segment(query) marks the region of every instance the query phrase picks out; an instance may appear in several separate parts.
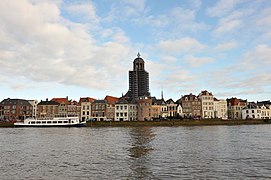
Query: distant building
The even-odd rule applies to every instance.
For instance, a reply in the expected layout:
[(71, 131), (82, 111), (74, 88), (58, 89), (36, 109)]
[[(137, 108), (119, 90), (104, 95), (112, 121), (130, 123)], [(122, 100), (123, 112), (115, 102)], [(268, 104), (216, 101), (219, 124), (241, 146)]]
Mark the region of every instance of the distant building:
[(218, 100), (219, 99), (214, 98), (214, 116), (215, 118), (228, 119), (227, 101), (222, 99)]
[(199, 94), (199, 97), (201, 101), (201, 109), (202, 107), (201, 112), (202, 113), (201, 116), (203, 118), (214, 118), (214, 98), (212, 93), (207, 91), (207, 90), (203, 91)]
[(51, 101), (58, 102), (59, 104), (59, 116), (64, 116), (62, 117), (67, 116), (68, 116), (68, 106), (70, 103), (68, 99), (68, 95), (66, 98), (55, 98), (51, 99)]
[(173, 101), (172, 99), (168, 99), (166, 102), (167, 108), (168, 117), (176, 117), (177, 115), (177, 108), (178, 104)]
[(201, 102), (198, 96), (194, 95), (191, 93), (188, 95), (186, 95), (182, 96), (181, 100), (182, 106), (183, 114), (185, 118), (195, 118), (201, 117)]
[(261, 103), (258, 104), (254, 102), (249, 102), (242, 110), (242, 119), (271, 119), (271, 111), (270, 107), (267, 106)]
[(75, 116), (80, 117), (81, 111), (81, 107), (79, 103), (77, 101), (73, 100), (73, 102), (71, 99), (69, 102), (68, 100), (67, 111), (67, 115), (73, 117), (71, 116)]
[(137, 121), (137, 104), (135, 100), (130, 101), (130, 103), (125, 97), (121, 97), (115, 104), (115, 116), (114, 120), (117, 121)]
[(232, 97), (233, 98), (227, 99), (228, 113), (228, 118), (233, 119), (242, 119), (242, 110), (247, 104), (247, 100), (244, 100)]
[(104, 99), (104, 101), (105, 99), (107, 104), (106, 109), (106, 116), (108, 120), (114, 120), (115, 116), (115, 104), (119, 99), (119, 98), (107, 95)]
[(177, 116), (179, 117), (183, 117), (183, 110), (182, 105), (181, 98), (179, 99), (175, 102), (177, 105)]
[(167, 117), (167, 105), (163, 98), (161, 99), (156, 99), (156, 97), (152, 97), (152, 110), (151, 117), (155, 119), (166, 117)]
[(91, 118), (96, 119), (98, 121), (103, 121), (107, 120), (106, 113), (107, 108), (107, 104), (106, 100), (94, 100), (92, 103), (91, 110), (92, 108), (92, 114)]
[(138, 106), (138, 121), (147, 121), (152, 120), (151, 112), (152, 108), (152, 98), (148, 96), (142, 96), (140, 97), (139, 97), (137, 102)]
[(39, 103), (38, 100), (26, 100), (32, 105), (33, 109), (32, 107), (33, 110), (32, 115), (33, 117), (37, 117), (37, 104)]
[(149, 74), (146, 70), (145, 72), (145, 63), (143, 59), (141, 58), (139, 53), (138, 52), (138, 57), (134, 60), (133, 65), (133, 71), (129, 71), (129, 89), (127, 93), (127, 96), (133, 99), (136, 99), (142, 96), (150, 96), (149, 89)]
[(53, 118), (57, 116), (59, 116), (59, 106), (60, 104), (58, 102), (54, 101), (48, 101), (48, 99), (45, 100), (47, 101), (42, 101), (37, 104), (37, 118)]
[(5, 120), (11, 121), (12, 120), (23, 120), (28, 117), (32, 117), (33, 113), (33, 108), (31, 104), (26, 100), (22, 99), (14, 99), (6, 98), (8, 99), (4, 99), (0, 104), (2, 111), (2, 118)]
[(81, 107), (81, 111), (80, 115), (81, 121), (83, 121), (89, 119), (90, 119), (90, 118), (92, 115), (91, 106), (92, 108), (92, 103), (93, 103), (95, 99), (94, 98), (86, 97), (84, 98), (80, 98), (79, 103)]

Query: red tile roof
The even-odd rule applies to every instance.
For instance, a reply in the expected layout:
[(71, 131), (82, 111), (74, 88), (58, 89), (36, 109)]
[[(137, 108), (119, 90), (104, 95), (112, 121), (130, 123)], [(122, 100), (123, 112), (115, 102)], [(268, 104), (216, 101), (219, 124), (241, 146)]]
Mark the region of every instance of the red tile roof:
[(119, 98), (107, 95), (104, 99), (105, 100), (106, 100), (108, 104), (115, 104), (115, 102), (119, 100)]
[(232, 99), (227, 99), (227, 103), (229, 107), (229, 103), (231, 106), (237, 106), (238, 105), (242, 106), (246, 106), (247, 100), (245, 100), (234, 98), (230, 98)]
[(80, 98), (79, 103), (80, 104), (83, 102), (93, 102), (95, 99), (96, 101), (96, 99), (89, 97), (83, 97), (85, 98)]
[(69, 102), (67, 98), (54, 98), (50, 100), (52, 101), (60, 103), (59, 104), (63, 103), (64, 102), (67, 106), (69, 103)]

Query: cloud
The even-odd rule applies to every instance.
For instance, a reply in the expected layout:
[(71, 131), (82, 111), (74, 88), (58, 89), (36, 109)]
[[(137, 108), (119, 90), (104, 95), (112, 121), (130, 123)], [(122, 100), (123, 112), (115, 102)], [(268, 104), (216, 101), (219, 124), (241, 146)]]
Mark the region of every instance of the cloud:
[(227, 51), (232, 49), (236, 47), (237, 45), (238, 44), (234, 41), (230, 41), (228, 42), (222, 43), (215, 46), (214, 49), (214, 50), (219, 51)]
[(187, 37), (185, 38), (173, 40), (168, 40), (160, 41), (158, 45), (157, 44), (157, 48), (161, 50), (162, 51), (172, 53), (190, 52), (195, 52), (200, 51), (206, 48), (207, 46), (202, 44), (194, 38)]
[(218, 27), (213, 31), (217, 34), (225, 33), (235, 30), (241, 26), (242, 22), (242, 18), (244, 14), (241, 12), (235, 12), (230, 15), (220, 19), (219, 22)]
[(89, 2), (85, 3), (72, 4), (66, 5), (65, 9), (66, 9), (69, 15), (73, 17), (74, 21), (76, 19), (77, 22), (83, 22), (92, 23), (97, 23), (101, 20), (100, 19), (96, 14), (96, 9), (94, 5)]
[(207, 64), (214, 62), (214, 59), (207, 57), (196, 57), (192, 55), (188, 55), (185, 57), (187, 64), (188, 62), (188, 65), (195, 68), (196, 67), (200, 67)]
[[(25, 1), (16, 2), (7, 0), (0, 3), (0, 24), (1, 28), (0, 35), (0, 60), (1, 70), (0, 75), (3, 77), (24, 77), (30, 81), (41, 82), (56, 82), (60, 84), (78, 86), (87, 88), (100, 89), (122, 88), (126, 86), (126, 78), (122, 75), (127, 73), (127, 67), (130, 62), (126, 60), (130, 58), (131, 51), (133, 51), (129, 45), (129, 40), (121, 29), (113, 29), (110, 35), (111, 41), (99, 42), (89, 29), (90, 28), (82, 23), (73, 22), (61, 16), (59, 4), (55, 4), (54, 1), (44, 3), (43, 1), (32, 3)], [(83, 13), (90, 13), (92, 19), (99, 19), (94, 10), (90, 5), (85, 6), (79, 5), (71, 6), (69, 6), (71, 12), (81, 9)], [(15, 88), (20, 86), (10, 84)], [(111, 82), (114, 78), (114, 83)]]
[(261, 45), (257, 45), (253, 51), (249, 51), (247, 52), (243, 55), (243, 59), (241, 63), (241, 65), (245, 68), (254, 69), (261, 68), (262, 70), (266, 68), (267, 66), (271, 65), (271, 59), (270, 61), (271, 53), (271, 47), (265, 44), (259, 44)]
[(228, 0), (226, 1), (222, 0), (218, 0), (214, 6), (207, 9), (207, 15), (211, 16), (212, 17), (220, 17), (228, 13), (234, 9), (237, 3), (237, 1), (235, 0)]

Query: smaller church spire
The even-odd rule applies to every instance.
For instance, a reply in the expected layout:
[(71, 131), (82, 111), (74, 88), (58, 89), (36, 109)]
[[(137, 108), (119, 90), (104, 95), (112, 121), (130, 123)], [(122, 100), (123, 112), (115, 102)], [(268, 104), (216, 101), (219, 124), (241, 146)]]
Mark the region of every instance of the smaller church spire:
[(138, 51), (137, 57), (140, 58), (140, 56), (141, 56), (139, 52)]
[(161, 91), (161, 99), (165, 99), (163, 97), (163, 88)]

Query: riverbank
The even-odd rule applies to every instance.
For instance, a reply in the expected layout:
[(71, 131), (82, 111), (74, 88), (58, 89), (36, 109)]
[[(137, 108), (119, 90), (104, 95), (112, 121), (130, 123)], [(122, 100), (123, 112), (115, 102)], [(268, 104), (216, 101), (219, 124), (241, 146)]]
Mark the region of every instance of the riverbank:
[[(194, 120), (186, 119), (188, 120), (183, 120), (153, 121), (135, 121), (111, 122), (107, 121), (99, 122), (87, 122), (87, 127), (132, 127), (151, 126), (155, 126), (153, 127), (160, 126), (166, 126), (164, 127), (171, 126), (201, 126), (222, 125), (246, 125), (267, 124), (271, 124), (271, 120), (255, 119), (251, 120), (228, 120), (214, 119)], [(14, 127), (13, 122), (0, 122), (0, 127)]]
[(205, 120), (180, 120), (160, 121), (138, 121), (114, 122), (88, 122), (87, 125), (89, 127), (109, 127), (107, 126), (116, 127), (131, 127), (150, 126), (197, 126), (201, 126), (220, 125), (247, 125), (266, 124), (271, 124), (271, 120), (268, 121), (260, 119), (250, 120), (231, 120), (211, 119), (207, 119)]

